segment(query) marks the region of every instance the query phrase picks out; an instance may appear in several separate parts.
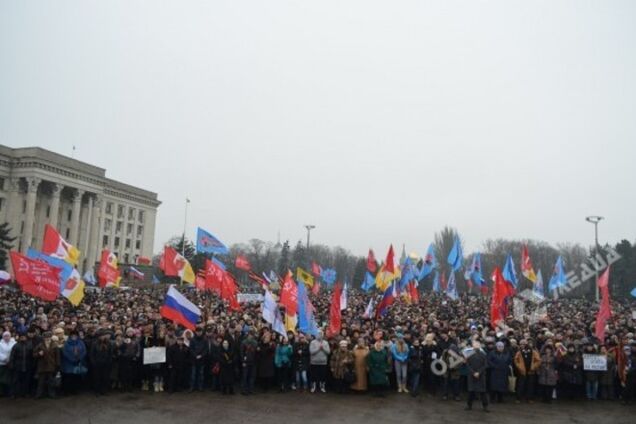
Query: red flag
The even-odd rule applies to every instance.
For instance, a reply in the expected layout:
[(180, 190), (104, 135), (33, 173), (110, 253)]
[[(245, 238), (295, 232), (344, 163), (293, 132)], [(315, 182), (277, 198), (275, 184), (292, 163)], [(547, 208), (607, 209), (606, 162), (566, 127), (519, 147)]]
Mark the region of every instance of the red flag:
[(241, 255), (237, 255), (236, 259), (235, 260), (235, 267), (242, 270), (247, 271), (251, 271), (251, 265), (247, 258), (245, 256)]
[(206, 259), (205, 266), (205, 284), (206, 289), (214, 291), (220, 296), (225, 275), (226, 271), (219, 265), (214, 261)]
[(311, 271), (314, 276), (320, 276), (321, 274), (321, 267), (316, 262), (312, 261), (311, 267)]
[(294, 282), (292, 273), (289, 269), (283, 280), (283, 284), (281, 289), (281, 293), (279, 303), (285, 307), (287, 315), (293, 316), (297, 314), (297, 290), (298, 290), (296, 285)]
[(377, 261), (376, 261), (374, 253), (372, 249), (369, 249), (369, 251), (367, 261), (367, 269), (370, 273), (375, 274), (377, 270)]
[(100, 287), (104, 288), (107, 284), (118, 285), (120, 277), (119, 269), (116, 264), (117, 262), (115, 255), (105, 248), (102, 252), (100, 264), (97, 275)]
[(492, 277), (494, 281), (491, 302), (491, 309), (490, 313), (491, 317), (491, 326), (494, 328), (502, 321), (506, 318), (508, 311), (507, 299), (514, 294), (513, 289), (505, 280), (499, 267), (496, 267), (493, 272)]
[(52, 266), (43, 261), (32, 259), (12, 251), (10, 255), (13, 271), (16, 280), (24, 292), (41, 299), (50, 302), (54, 301), (60, 293), (60, 269)]
[(317, 280), (316, 280), (311, 290), (314, 295), (318, 295), (321, 287), (320, 282)]
[(393, 273), (395, 272), (394, 259), (394, 252), (393, 247), (391, 244), (390, 247), (386, 257), (385, 265), (384, 266), (384, 270), (389, 273)]
[(262, 277), (254, 273), (252, 270), (248, 271), (248, 278), (260, 284), (263, 288), (268, 289), (269, 285), (269, 283)]
[(335, 286), (332, 296), (332, 299), (330, 309), (329, 325), (326, 332), (327, 337), (333, 337), (337, 335), (340, 331), (341, 327), (341, 310), (340, 303), (341, 305), (342, 286), (339, 284)]
[(206, 274), (204, 269), (200, 269), (197, 273), (195, 280), (195, 288), (200, 291), (205, 291), (207, 288), (206, 280), (205, 276)]
[(409, 284), (409, 294), (411, 298), (412, 303), (416, 303), (415, 304), (419, 303), (419, 292), (417, 288), (416, 283), (412, 280)]
[(221, 287), (221, 299), (229, 301), (229, 306), (231, 310), (238, 311), (240, 310), (240, 305), (237, 299), (238, 288), (236, 282), (234, 278), (229, 272), (225, 272)]
[(605, 327), (607, 322), (612, 315), (610, 302), (608, 282), (609, 284), (609, 275), (610, 267), (608, 267), (599, 279), (598, 282), (598, 286), (602, 296), (598, 313), (597, 313), (595, 329), (595, 335), (603, 345), (605, 338)]
[(179, 272), (184, 266), (184, 264), (179, 264), (177, 259), (178, 253), (175, 249), (169, 246), (165, 246), (163, 253), (160, 260), (160, 268), (166, 276), (179, 276)]

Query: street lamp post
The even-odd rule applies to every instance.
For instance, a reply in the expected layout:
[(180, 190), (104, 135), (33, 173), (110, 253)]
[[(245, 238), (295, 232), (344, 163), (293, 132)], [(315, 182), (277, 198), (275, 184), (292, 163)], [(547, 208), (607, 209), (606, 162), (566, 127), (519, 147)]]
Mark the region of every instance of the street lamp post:
[(307, 231), (307, 249), (309, 249), (310, 241), (310, 234), (311, 230), (316, 228), (316, 226), (314, 225), (305, 225), (305, 227)]
[[(598, 232), (598, 223), (605, 218), (601, 216), (587, 216), (586, 221), (594, 224), (595, 232), (595, 254), (599, 253)], [(595, 266), (595, 298), (598, 303), (599, 300), (598, 276), (598, 270)]]

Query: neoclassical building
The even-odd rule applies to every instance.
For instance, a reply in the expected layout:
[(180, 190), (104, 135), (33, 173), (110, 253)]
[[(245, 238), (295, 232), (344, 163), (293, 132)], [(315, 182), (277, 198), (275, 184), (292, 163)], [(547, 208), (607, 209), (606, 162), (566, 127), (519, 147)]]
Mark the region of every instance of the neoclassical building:
[(41, 248), (45, 224), (53, 225), (67, 241), (79, 248), (82, 254), (78, 268), (83, 272), (98, 260), (102, 249), (107, 248), (116, 253), (122, 263), (134, 263), (139, 256), (151, 257), (153, 252), (156, 212), (160, 204), (155, 193), (107, 178), (104, 169), (38, 147), (14, 148), (0, 145), (0, 222), (9, 222), (13, 234), (17, 239), (14, 244), (14, 249), (25, 253), (28, 247)]

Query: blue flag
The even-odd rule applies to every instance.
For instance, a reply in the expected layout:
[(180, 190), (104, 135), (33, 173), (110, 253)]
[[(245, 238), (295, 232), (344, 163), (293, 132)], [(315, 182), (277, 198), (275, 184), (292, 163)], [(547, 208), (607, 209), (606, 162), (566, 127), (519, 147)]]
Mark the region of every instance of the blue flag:
[(551, 277), (548, 288), (550, 292), (555, 290), (566, 285), (567, 283), (567, 279), (563, 265), (563, 261), (561, 256), (559, 256), (555, 265), (552, 277)]
[(215, 263), (217, 265), (224, 270), (226, 270), (226, 268), (225, 264), (221, 262), (221, 261), (216, 258), (212, 258), (211, 261)]
[(402, 268), (402, 275), (400, 280), (399, 287), (400, 292), (404, 292), (409, 282), (415, 279), (415, 273), (413, 269), (414, 268), (410, 257), (407, 257)]
[(481, 259), (480, 254), (478, 251), (474, 256), (471, 266), (470, 273), (470, 278), (475, 285), (482, 286), (485, 282), (481, 270)]
[(371, 273), (367, 271), (365, 275), (364, 281), (362, 282), (361, 289), (367, 292), (370, 290), (375, 287), (375, 279), (374, 277)]
[(454, 271), (450, 271), (446, 292), (446, 295), (452, 299), (453, 300), (457, 300), (458, 296)]
[(533, 287), (533, 291), (534, 295), (540, 298), (544, 298), (544, 284), (541, 272), (540, 268), (536, 274), (536, 280), (534, 283)]
[(438, 293), (441, 291), (439, 275), (439, 271), (435, 271), (433, 283), (433, 287), (432, 288), (433, 292)]
[(320, 275), (322, 279), (325, 283), (329, 285), (333, 285), (335, 282), (337, 277), (336, 270), (332, 268), (323, 268)]
[(229, 250), (220, 240), (210, 233), (206, 231), (199, 227), (197, 231), (197, 236), (196, 249), (198, 253), (228, 254)]
[(298, 328), (303, 333), (315, 336), (318, 334), (318, 329), (313, 314), (312, 307), (307, 294), (307, 291), (304, 284), (298, 284), (297, 296), (298, 302), (298, 307), (297, 311), (298, 315)]
[(430, 274), (437, 266), (437, 261), (435, 255), (434, 249), (434, 245), (431, 243), (428, 248), (426, 255), (423, 259), (423, 263), (421, 268), (419, 272), (418, 279), (420, 281)]
[(629, 293), (634, 297), (636, 297), (636, 288), (635, 288)]
[(508, 254), (502, 275), (503, 275), (505, 281), (510, 283), (516, 289), (518, 282), (517, 276), (512, 257), (510, 254)]
[(60, 292), (64, 291), (66, 287), (66, 284), (71, 275), (73, 271), (73, 266), (64, 260), (47, 255), (32, 248), (29, 248), (27, 252), (27, 257), (33, 259), (42, 260), (50, 265), (61, 269), (60, 274)]
[(458, 271), (461, 269), (463, 260), (463, 254), (460, 241), (458, 237), (455, 237), (454, 244), (448, 256), (447, 261), (449, 265), (451, 265), (453, 271)]

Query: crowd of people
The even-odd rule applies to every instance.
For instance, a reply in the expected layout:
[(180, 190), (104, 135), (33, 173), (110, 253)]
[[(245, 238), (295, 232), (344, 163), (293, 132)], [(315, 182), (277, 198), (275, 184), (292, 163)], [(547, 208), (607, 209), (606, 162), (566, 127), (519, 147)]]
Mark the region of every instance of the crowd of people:
[[(602, 400), (632, 403), (636, 395), (636, 322), (631, 314), (636, 305), (625, 300), (612, 303), (613, 313), (603, 341), (593, 336), (597, 304), (584, 299), (547, 300), (547, 316), (537, 319), (508, 317), (505, 324), (493, 329), (489, 322), (489, 296), (465, 294), (457, 300), (425, 292), (415, 305), (397, 300), (383, 317), (363, 318), (370, 294), (349, 290), (340, 333), (327, 336), (321, 331), (313, 335), (289, 331), (286, 336), (275, 333), (262, 318), (259, 303), (243, 303), (240, 311), (233, 311), (213, 293), (181, 290), (202, 312), (201, 321), (192, 332), (162, 318), (159, 313), (167, 287), (155, 286), (150, 288), (110, 289), (88, 291), (83, 302), (76, 308), (61, 298), (50, 304), (8, 287), (0, 289), (0, 318), (3, 332), (0, 344), (0, 397), (56, 397), (91, 391), (97, 395), (141, 390), (150, 392), (215, 391), (229, 396), (236, 392), (246, 396), (269, 391), (310, 393), (369, 393), (384, 397), (389, 391), (416, 396), (426, 393), (444, 400), (466, 400), (468, 410), (478, 397), (485, 411), (494, 402), (550, 402), (563, 399)], [(310, 295), (318, 325), (325, 329), (329, 316), (330, 294), (326, 291)], [(166, 347), (166, 362), (143, 364), (144, 348)], [(606, 357), (606, 370), (584, 370), (583, 354), (596, 354)]]

